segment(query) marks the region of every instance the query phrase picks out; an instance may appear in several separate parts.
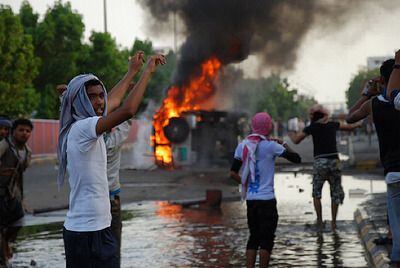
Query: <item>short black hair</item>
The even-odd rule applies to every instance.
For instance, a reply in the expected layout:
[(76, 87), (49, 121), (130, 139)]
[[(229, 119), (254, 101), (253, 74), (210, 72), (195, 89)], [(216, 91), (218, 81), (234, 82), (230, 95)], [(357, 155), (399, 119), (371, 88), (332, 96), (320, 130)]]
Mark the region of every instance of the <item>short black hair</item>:
[(325, 114), (319, 111), (315, 111), (313, 114), (312, 120), (310, 121), (314, 122), (319, 121), (317, 120), (321, 119), (325, 117)]
[(33, 122), (32, 124), (31, 120), (23, 118), (20, 118), (13, 121), (12, 129), (12, 133), (19, 125), (29, 126), (33, 131)]
[(390, 59), (383, 62), (380, 68), (380, 74), (384, 79), (386, 84), (387, 82), (388, 84), (390, 76), (392, 72), (394, 64), (395, 64), (395, 60), (394, 59)]
[(100, 80), (96, 79), (92, 79), (84, 83), (86, 89), (87, 89), (92, 86), (94, 86), (101, 85), (102, 87), (102, 82), (101, 84)]

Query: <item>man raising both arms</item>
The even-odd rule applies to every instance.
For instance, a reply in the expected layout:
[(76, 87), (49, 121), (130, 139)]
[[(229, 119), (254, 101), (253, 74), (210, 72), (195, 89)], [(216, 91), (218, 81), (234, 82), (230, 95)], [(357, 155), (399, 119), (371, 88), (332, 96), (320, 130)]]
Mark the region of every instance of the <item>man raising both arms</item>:
[[(69, 209), (64, 225), (63, 234), (67, 267), (118, 267), (118, 263), (116, 243), (110, 229), (111, 219), (109, 194), (106, 165), (107, 161), (105, 144), (102, 134), (132, 117), (136, 112), (141, 101), (147, 85), (152, 74), (160, 64), (165, 64), (165, 58), (161, 55), (155, 55), (148, 58), (147, 65), (134, 89), (129, 94), (122, 106), (107, 115), (107, 94), (103, 84), (97, 77), (91, 74), (79, 75), (71, 80), (63, 97), (61, 107), (59, 144), (58, 149), (59, 166), (58, 183), (61, 186), (68, 170), (70, 188)], [(137, 71), (130, 66), (127, 73), (117, 85), (126, 90)], [(143, 61), (143, 56), (136, 55), (130, 61)]]

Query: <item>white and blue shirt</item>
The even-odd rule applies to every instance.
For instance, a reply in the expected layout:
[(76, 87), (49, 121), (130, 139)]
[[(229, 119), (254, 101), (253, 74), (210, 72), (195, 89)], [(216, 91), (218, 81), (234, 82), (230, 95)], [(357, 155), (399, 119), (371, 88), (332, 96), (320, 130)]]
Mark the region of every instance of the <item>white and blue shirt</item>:
[[(275, 198), (274, 189), (275, 157), (282, 155), (285, 150), (283, 146), (274, 141), (262, 140), (258, 145), (256, 153), (255, 181), (253, 182), (249, 181), (247, 192), (246, 200), (270, 200)], [(241, 143), (236, 147), (234, 158), (243, 161), (242, 157), (243, 151), (243, 143)]]

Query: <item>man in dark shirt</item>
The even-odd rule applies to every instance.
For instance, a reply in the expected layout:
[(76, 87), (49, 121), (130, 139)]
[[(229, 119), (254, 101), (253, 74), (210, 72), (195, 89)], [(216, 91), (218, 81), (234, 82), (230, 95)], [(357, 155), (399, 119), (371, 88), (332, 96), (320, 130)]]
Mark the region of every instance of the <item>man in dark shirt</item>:
[(314, 163), (313, 167), (314, 171), (313, 180), (313, 196), (314, 206), (317, 216), (317, 224), (320, 228), (323, 226), (321, 198), (322, 196), (322, 189), (325, 181), (328, 181), (330, 185), (332, 222), (331, 223), (332, 230), (336, 230), (336, 220), (339, 204), (342, 204), (344, 199), (344, 193), (341, 182), (341, 171), (339, 165), (340, 162), (337, 148), (336, 137), (336, 131), (341, 130), (351, 131), (359, 125), (350, 125), (342, 124), (337, 122), (329, 121), (329, 114), (327, 110), (320, 105), (316, 105), (310, 109), (311, 124), (304, 128), (302, 132), (292, 132), (288, 133), (293, 143), (298, 144), (308, 136), (311, 135), (313, 140), (314, 148)]
[(385, 181), (387, 185), (387, 198), (389, 225), (391, 232), (388, 236), (393, 235), (393, 242), (391, 254), (391, 260), (395, 265), (395, 267), (400, 267), (400, 208), (399, 204), (400, 188), (400, 144), (397, 139), (400, 135), (400, 113), (396, 107), (396, 99), (399, 88), (398, 78), (400, 65), (400, 52), (397, 51), (395, 59), (390, 59), (383, 62), (380, 68), (380, 77), (374, 78), (367, 82), (360, 98), (350, 110), (345, 120), (350, 123), (359, 121), (371, 115), (373, 119), (378, 138), (381, 163), (384, 169)]

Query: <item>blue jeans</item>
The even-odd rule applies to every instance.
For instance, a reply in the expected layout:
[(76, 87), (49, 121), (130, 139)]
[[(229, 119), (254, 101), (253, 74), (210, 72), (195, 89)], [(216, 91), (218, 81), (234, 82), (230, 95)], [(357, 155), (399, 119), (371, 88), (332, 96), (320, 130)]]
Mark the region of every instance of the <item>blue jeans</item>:
[(391, 259), (392, 262), (400, 262), (400, 182), (394, 182), (396, 183), (387, 184), (387, 200), (388, 210), (389, 222), (392, 234), (393, 240)]

